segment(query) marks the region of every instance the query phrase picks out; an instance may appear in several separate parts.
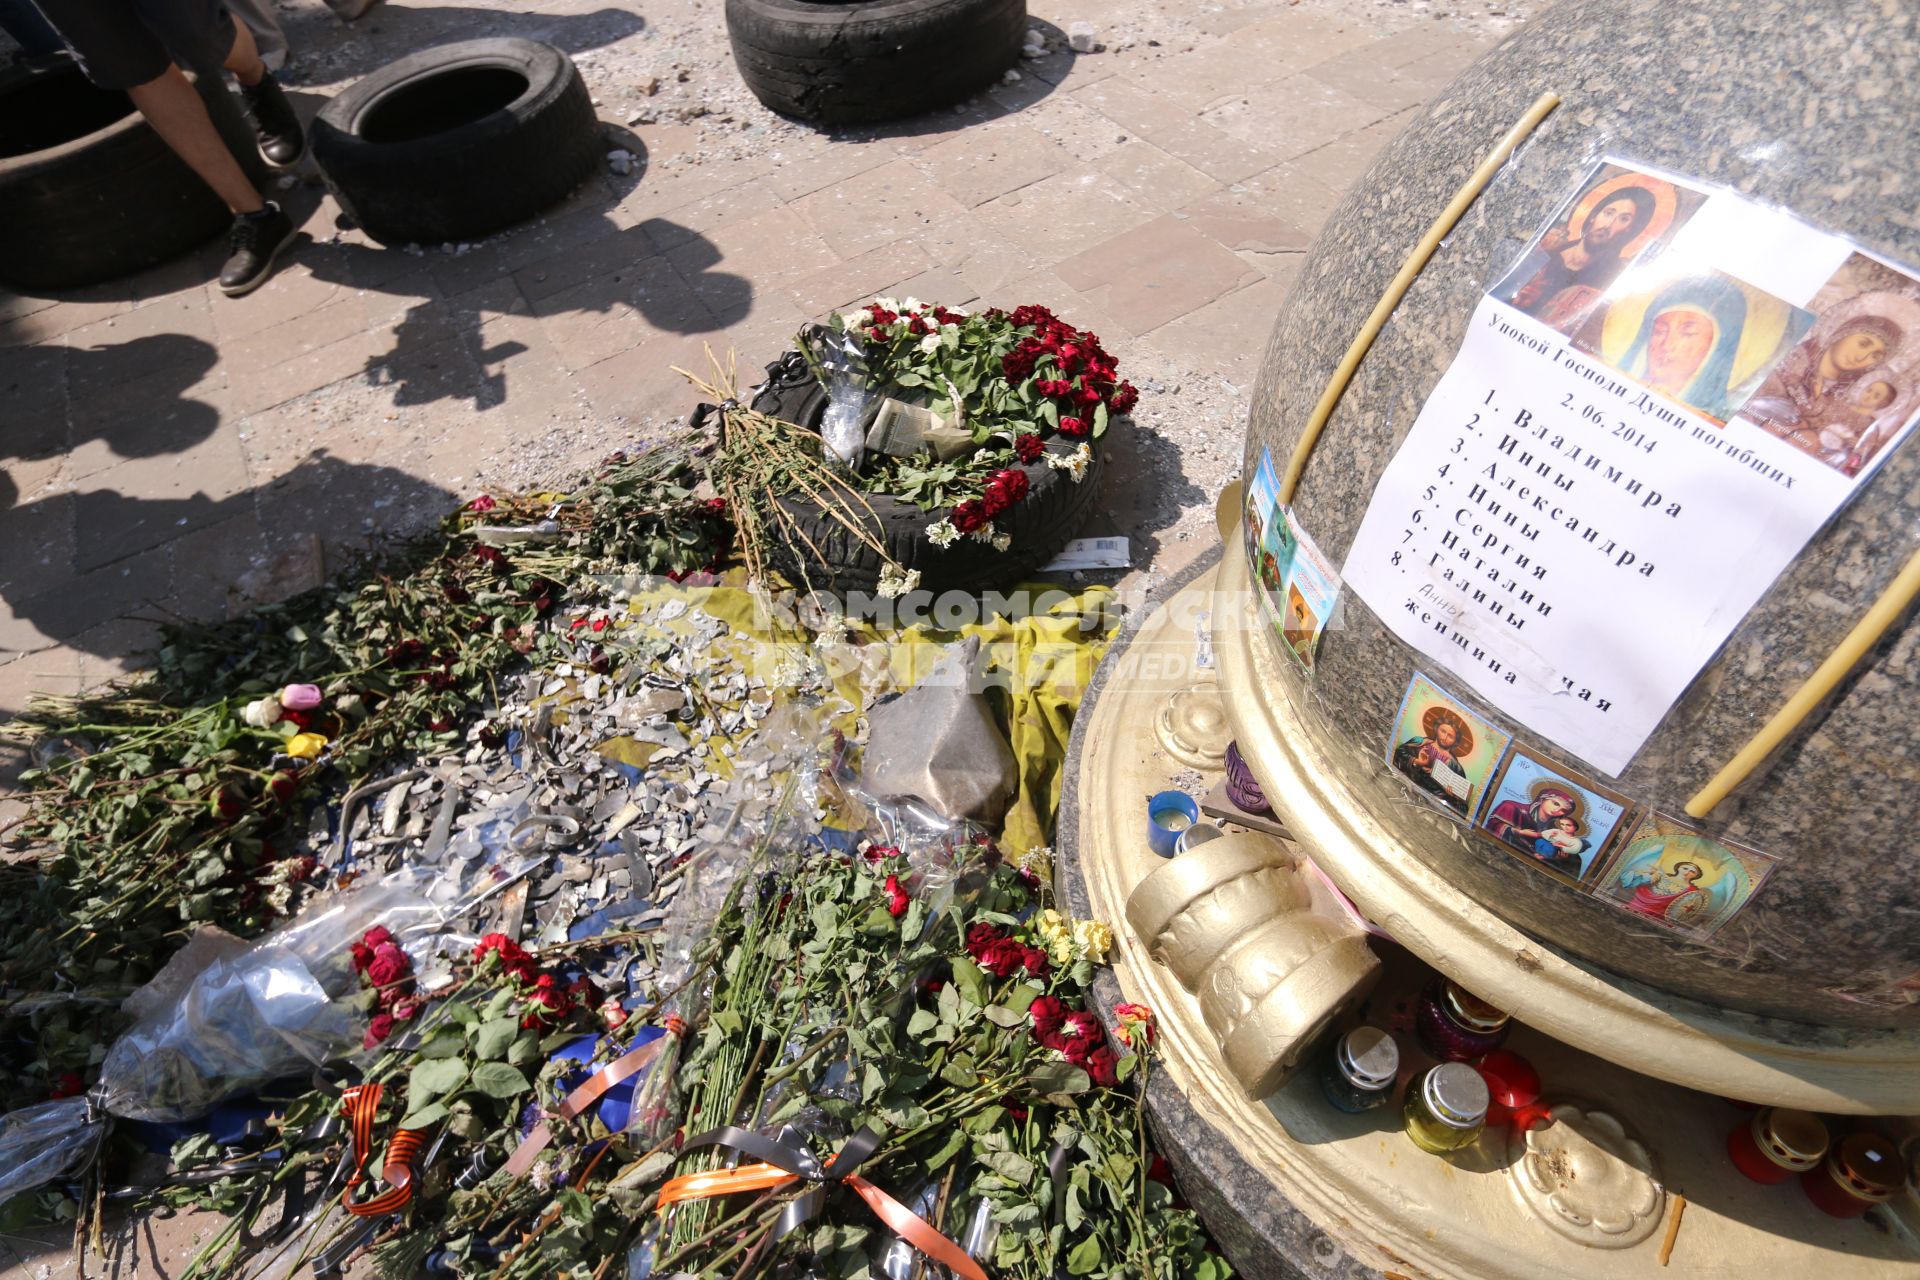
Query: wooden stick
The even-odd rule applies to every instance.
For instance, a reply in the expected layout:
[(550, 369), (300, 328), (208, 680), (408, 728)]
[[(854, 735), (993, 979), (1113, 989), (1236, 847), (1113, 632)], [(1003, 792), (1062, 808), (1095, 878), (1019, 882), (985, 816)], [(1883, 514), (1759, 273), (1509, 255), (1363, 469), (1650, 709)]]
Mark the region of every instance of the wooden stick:
[(1898, 575), (1827, 658), (1761, 729), (1684, 807), (1688, 816), (1703, 819), (1801, 724), (1849, 673), (1920, 594), (1920, 550), (1914, 551)]
[(1663, 1268), (1668, 1265), (1688, 1202), (1683, 1194), (1675, 1193), (1674, 1200), (1669, 1216), (1665, 1235), (1658, 1254), (1658, 1262)]
[(1358, 366), (1385, 323), (1444, 238), (1517, 147), (1560, 102), (1559, 96), (1550, 92), (1542, 94), (1485, 158), (1422, 237), (1373, 309), (1331, 377), (1296, 446), (1279, 489), (1280, 504), (1290, 503), (1309, 455)]

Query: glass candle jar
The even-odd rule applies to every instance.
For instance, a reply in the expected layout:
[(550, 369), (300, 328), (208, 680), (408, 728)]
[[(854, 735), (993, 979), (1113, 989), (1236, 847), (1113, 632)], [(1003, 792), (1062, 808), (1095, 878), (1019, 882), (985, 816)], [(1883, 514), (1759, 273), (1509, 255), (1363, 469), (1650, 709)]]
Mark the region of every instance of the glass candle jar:
[(1760, 1108), (1728, 1135), (1727, 1148), (1731, 1161), (1743, 1175), (1756, 1182), (1768, 1185), (1778, 1184), (1817, 1167), (1828, 1151), (1829, 1137), (1825, 1124), (1811, 1113), (1783, 1108)]
[(1545, 1108), (1539, 1105), (1542, 1090), (1538, 1072), (1526, 1059), (1511, 1051), (1500, 1049), (1486, 1055), (1474, 1064), (1489, 1088), (1490, 1100), (1485, 1122), (1490, 1126), (1529, 1129), (1546, 1121)]
[(1466, 991), (1453, 981), (1441, 977), (1423, 993), (1418, 1003), (1415, 1020), (1416, 1037), (1428, 1053), (1444, 1062), (1467, 1062), (1481, 1057), (1500, 1047), (1509, 1034), (1509, 1015)]
[(1832, 1147), (1823, 1163), (1801, 1174), (1801, 1183), (1809, 1199), (1824, 1212), (1838, 1218), (1859, 1217), (1876, 1204), (1885, 1203), (1898, 1191), (1905, 1175), (1895, 1145), (1887, 1138), (1867, 1131), (1850, 1135)]
[(1324, 1055), (1319, 1076), (1323, 1094), (1334, 1107), (1344, 1112), (1358, 1114), (1385, 1104), (1390, 1100), (1399, 1065), (1399, 1051), (1396, 1043), (1388, 1032), (1372, 1026), (1360, 1026), (1337, 1038)]
[(1474, 1068), (1463, 1063), (1451, 1062), (1432, 1066), (1409, 1082), (1403, 1109), (1405, 1131), (1413, 1143), (1429, 1153), (1443, 1155), (1471, 1145), (1482, 1131), (1490, 1097), (1485, 1081)]

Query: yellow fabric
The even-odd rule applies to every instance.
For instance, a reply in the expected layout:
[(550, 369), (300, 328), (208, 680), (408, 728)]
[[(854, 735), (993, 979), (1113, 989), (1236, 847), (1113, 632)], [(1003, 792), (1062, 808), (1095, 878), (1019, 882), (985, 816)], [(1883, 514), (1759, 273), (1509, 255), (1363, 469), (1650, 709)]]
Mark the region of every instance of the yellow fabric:
[[(934, 669), (947, 645), (973, 636), (980, 638), (992, 703), (1016, 760), (1016, 791), (1001, 830), (1000, 846), (1010, 857), (1051, 842), (1062, 783), (1065, 756), (1075, 713), (1118, 622), (1112, 589), (1095, 585), (1073, 592), (1035, 582), (1010, 593), (1009, 600), (1026, 602), (1025, 617), (1004, 612), (961, 626), (957, 632), (926, 626), (878, 628), (864, 624), (848, 628), (849, 661), (822, 644), (788, 612), (766, 608), (742, 587), (670, 588), (635, 594), (631, 608), (648, 611), (676, 598), (727, 623), (730, 632), (713, 646), (728, 651), (743, 669), (774, 683), (781, 661), (798, 657), (826, 660), (834, 689), (848, 705), (830, 718), (836, 730), (851, 733), (862, 706), (862, 664), (875, 644), (885, 646), (886, 684), (899, 691), (910, 687)], [(678, 635), (691, 636), (691, 621), (686, 615), (661, 625)]]

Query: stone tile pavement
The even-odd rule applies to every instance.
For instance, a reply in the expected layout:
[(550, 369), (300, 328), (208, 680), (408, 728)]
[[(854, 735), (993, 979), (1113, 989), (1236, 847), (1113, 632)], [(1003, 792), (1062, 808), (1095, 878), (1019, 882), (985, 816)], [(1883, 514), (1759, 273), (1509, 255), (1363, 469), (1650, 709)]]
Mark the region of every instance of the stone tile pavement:
[[(488, 32), (552, 38), (576, 54), (614, 144), (643, 158), (630, 177), (602, 173), (537, 222), (472, 246), (382, 248), (347, 226), (312, 175), (281, 193), (308, 236), (267, 288), (236, 301), (211, 288), (219, 246), (136, 277), (59, 298), (0, 295), (0, 713), (20, 708), (33, 691), (67, 692), (126, 670), (166, 618), (217, 618), (307, 586), (373, 538), (420, 527), (479, 490), (554, 479), (686, 411), (694, 399), (672, 367), (730, 347), (754, 370), (804, 321), (882, 291), (960, 303), (1041, 301), (1099, 332), (1147, 391), (1125, 465), (1113, 469), (1101, 525), (1134, 535), (1137, 566), (1169, 571), (1197, 547), (1215, 491), (1236, 470), (1246, 383), (1303, 250), (1348, 185), (1423, 100), (1478, 53), (1490, 29), (1337, 3), (1033, 0), (1034, 22), (1054, 37), (1054, 51), (962, 108), (882, 128), (823, 135), (777, 119), (749, 98), (728, 63), (719, 0), (645, 0), (628, 11), (550, 0), (505, 10), (394, 0), (349, 28), (307, 3), (282, 7), (297, 53), (285, 77), (307, 114), (352, 76), (418, 45)], [(1112, 48), (1076, 57), (1060, 34), (1076, 19), (1095, 22)]]

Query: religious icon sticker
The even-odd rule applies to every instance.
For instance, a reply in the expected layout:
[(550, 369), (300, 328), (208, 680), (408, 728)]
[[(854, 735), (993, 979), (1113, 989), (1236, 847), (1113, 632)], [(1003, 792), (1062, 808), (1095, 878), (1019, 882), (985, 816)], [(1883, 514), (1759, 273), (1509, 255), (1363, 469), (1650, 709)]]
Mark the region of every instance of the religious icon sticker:
[(1340, 578), (1330, 562), (1295, 521), (1289, 508), (1279, 508), (1274, 524), (1283, 527), (1288, 541), (1288, 562), (1277, 600), (1279, 619), (1276, 625), (1286, 652), (1309, 673), (1313, 671), (1319, 640), (1333, 618), (1340, 590)]
[(1594, 878), (1616, 840), (1631, 828), (1632, 801), (1568, 768), (1515, 746), (1491, 781), (1475, 827), (1484, 836), (1532, 866), (1576, 886), (1584, 886)]
[(1532, 238), (1464, 320), (1461, 346), (1378, 479), (1339, 576), (1398, 639), (1425, 655), (1421, 665), (1601, 779), (1620, 776), (1674, 704), (1798, 554), (1920, 421), (1920, 274), (1729, 189), (1612, 157), (1567, 176), (1566, 199), (1543, 227), (1514, 227)]
[(1867, 471), (1910, 426), (1920, 408), (1920, 281), (1863, 253), (1853, 253), (1807, 305), (1815, 319), (1805, 337), (1770, 374), (1740, 412), (1739, 425), (1759, 427), (1850, 478)]
[(1247, 488), (1244, 503), (1244, 524), (1249, 554), (1258, 568), (1269, 525), (1273, 518), (1278, 502), (1278, 481), (1270, 451), (1263, 449), (1252, 479)]
[(1699, 833), (1678, 820), (1658, 812), (1649, 812), (1606, 864), (1594, 886), (1594, 894), (1640, 918), (1704, 941), (1733, 920), (1753, 897), (1772, 870), (1776, 859), (1755, 849)]
[(1766, 374), (1813, 325), (1814, 314), (1719, 271), (1693, 267), (1675, 255), (1628, 274), (1594, 306), (1594, 317), (1574, 339), (1574, 346), (1642, 385), (1721, 424), (1741, 407)]
[(1702, 203), (1704, 192), (1652, 173), (1617, 163), (1606, 163), (1561, 207), (1508, 275), (1490, 290), (1491, 295), (1571, 338), (1582, 332), (1602, 296), (1629, 265), (1654, 256)]
[(1403, 697), (1385, 757), (1390, 768), (1436, 803), (1464, 820), (1473, 812), (1510, 740), (1508, 735), (1416, 671)]

